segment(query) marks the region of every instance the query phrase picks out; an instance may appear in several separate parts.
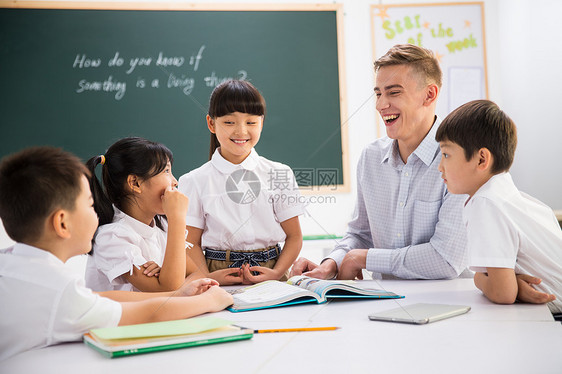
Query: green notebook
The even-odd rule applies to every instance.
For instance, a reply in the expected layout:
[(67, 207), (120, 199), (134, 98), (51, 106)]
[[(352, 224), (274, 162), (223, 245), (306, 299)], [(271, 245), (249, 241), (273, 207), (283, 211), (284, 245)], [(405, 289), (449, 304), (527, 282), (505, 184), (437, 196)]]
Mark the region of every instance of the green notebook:
[(233, 325), (233, 322), (213, 317), (201, 317), (182, 320), (123, 326), (111, 328), (93, 329), (83, 337), (84, 343), (107, 357), (116, 357), (204, 345), (249, 339), (253, 337), (253, 330)]

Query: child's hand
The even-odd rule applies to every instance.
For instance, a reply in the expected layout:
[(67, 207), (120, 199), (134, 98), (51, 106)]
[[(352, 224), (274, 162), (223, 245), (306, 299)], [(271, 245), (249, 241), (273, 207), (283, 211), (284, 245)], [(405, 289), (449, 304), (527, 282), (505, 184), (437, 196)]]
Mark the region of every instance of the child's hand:
[(318, 265), (307, 259), (303, 257), (301, 257), (293, 263), (289, 277), (295, 276), (299, 276), (306, 272), (310, 272), (318, 268)]
[(337, 267), (336, 262), (332, 259), (328, 259), (324, 261), (319, 265), (305, 258), (300, 257), (297, 261), (296, 260), (293, 264), (292, 268), (290, 272), (289, 277), (300, 275), (321, 279), (330, 279), (337, 274)]
[(547, 294), (539, 291), (535, 289), (532, 285), (535, 284), (540, 284), (542, 280), (539, 278), (530, 275), (524, 274), (516, 274), (518, 289), (517, 300), (529, 303), (542, 304), (550, 302), (556, 299), (555, 295), (551, 294)]
[(211, 276), (221, 284), (219, 285), (228, 285), (241, 284), (244, 280), (242, 272), (240, 268), (227, 268), (225, 269), (218, 270), (211, 273)]
[(201, 294), (208, 290), (213, 286), (218, 286), (219, 282), (213, 279), (207, 278), (203, 278), (192, 281), (184, 283), (179, 290), (181, 296), (192, 296)]
[(143, 274), (149, 277), (153, 276), (158, 277), (160, 272), (161, 268), (158, 264), (153, 261), (149, 261), (142, 265), (145, 269), (144, 268)]
[(176, 189), (169, 186), (165, 191), (161, 198), (162, 200), (162, 207), (166, 216), (168, 220), (181, 219), (185, 219), (188, 210), (189, 200), (185, 195)]
[(233, 304), (233, 299), (232, 295), (227, 292), (223, 289), (218, 286), (213, 286), (207, 290), (203, 295), (209, 298), (210, 302), (210, 306), (211, 308), (210, 312), (216, 312), (220, 311)]
[[(270, 268), (259, 266), (251, 266), (248, 264), (244, 264), (241, 269), (244, 279), (243, 284), (252, 284), (257, 283), (268, 280), (279, 280), (282, 275), (276, 270)], [(254, 276), (253, 272), (257, 272), (258, 274)]]

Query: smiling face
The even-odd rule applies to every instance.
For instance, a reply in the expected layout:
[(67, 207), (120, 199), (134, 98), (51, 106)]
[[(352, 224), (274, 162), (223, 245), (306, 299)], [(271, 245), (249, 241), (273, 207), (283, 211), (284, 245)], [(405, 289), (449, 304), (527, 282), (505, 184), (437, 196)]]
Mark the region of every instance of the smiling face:
[(469, 160), (466, 159), (464, 149), (457, 144), (450, 141), (441, 141), (440, 145), (442, 156), (438, 169), (442, 173), (442, 177), (449, 191), (454, 194), (467, 194), (471, 196), (480, 188), (483, 183), (482, 175), (479, 171), (479, 158), (476, 154)]
[(223, 158), (234, 164), (239, 164), (244, 161), (251, 151), (254, 146), (258, 143), (261, 133), (263, 125), (263, 116), (249, 114), (245, 113), (236, 112), (214, 118), (207, 116), (207, 121), (209, 130), (216, 135), (221, 147), (220, 152)]
[(139, 204), (151, 219), (156, 214), (162, 215), (165, 214), (162, 204), (162, 197), (167, 188), (177, 186), (178, 183), (172, 173), (171, 163), (168, 161), (163, 171), (156, 175), (140, 182), (139, 188), (141, 189), (142, 193), (137, 197)]
[(436, 85), (426, 85), (418, 75), (414, 73), (411, 67), (407, 65), (382, 66), (378, 71), (376, 77), (376, 85), (374, 90), (377, 98), (375, 107), (383, 119), (388, 137), (399, 140), (399, 147), (402, 143), (415, 148), (426, 135), (434, 121), (434, 108), (432, 107), (437, 96), (438, 89)]

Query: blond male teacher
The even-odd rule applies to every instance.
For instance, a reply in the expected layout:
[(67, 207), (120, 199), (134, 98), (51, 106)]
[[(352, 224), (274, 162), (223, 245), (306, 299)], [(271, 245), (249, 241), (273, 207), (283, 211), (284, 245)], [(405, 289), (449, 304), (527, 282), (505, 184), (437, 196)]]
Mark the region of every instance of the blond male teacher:
[(357, 199), (353, 218), (348, 226), (348, 231), (329, 256), (318, 265), (305, 258), (300, 258), (293, 264), (292, 275), (302, 274), (317, 278), (362, 279), (362, 268), (372, 272), (374, 278), (396, 277), (407, 279), (448, 279), (456, 277), (466, 269), (466, 235), (462, 220), (462, 207), (467, 196), (449, 194), (442, 180), (438, 167), (441, 157), (439, 146), (435, 139), (435, 133), (441, 121), (435, 114), (436, 103), (442, 83), (442, 74), (438, 61), (430, 50), (407, 44), (395, 46), (375, 62), (376, 82), (376, 108), (385, 124), (387, 136), (376, 140), (365, 148), (359, 160), (357, 170)]

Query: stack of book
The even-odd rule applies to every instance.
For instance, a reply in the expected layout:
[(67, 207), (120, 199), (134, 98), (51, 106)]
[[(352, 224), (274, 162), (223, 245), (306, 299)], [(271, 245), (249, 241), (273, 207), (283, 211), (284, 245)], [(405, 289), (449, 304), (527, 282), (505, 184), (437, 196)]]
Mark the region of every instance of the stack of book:
[(109, 358), (174, 349), (190, 347), (248, 339), (252, 338), (254, 331), (249, 329), (233, 325), (233, 322), (213, 317), (201, 317), (190, 319), (123, 326), (90, 330), (83, 338), (85, 344)]

